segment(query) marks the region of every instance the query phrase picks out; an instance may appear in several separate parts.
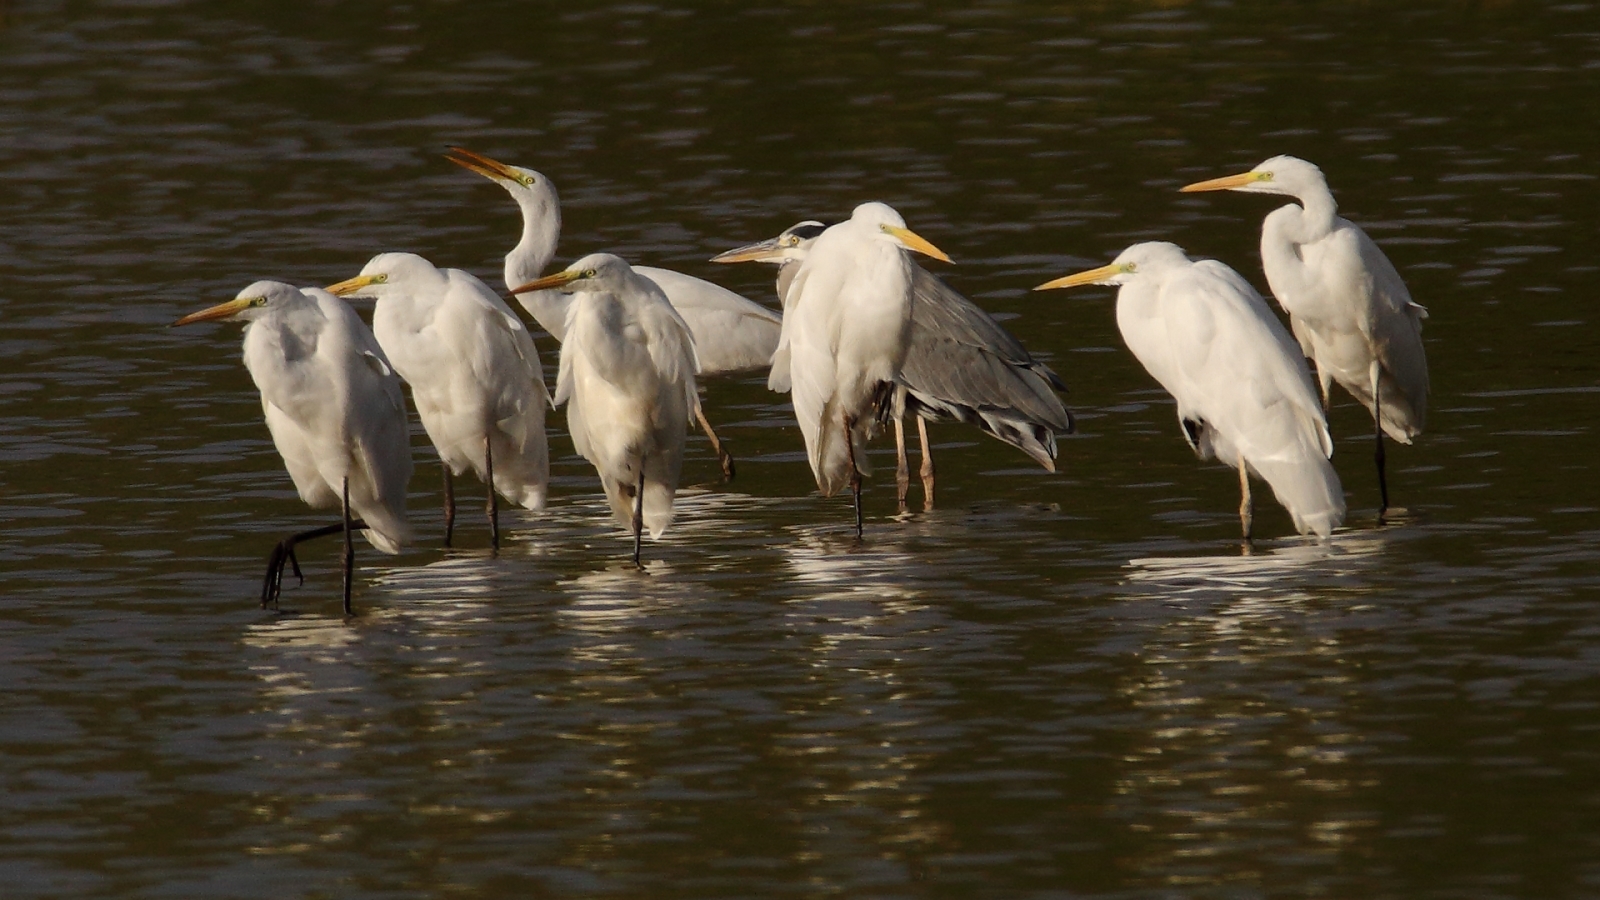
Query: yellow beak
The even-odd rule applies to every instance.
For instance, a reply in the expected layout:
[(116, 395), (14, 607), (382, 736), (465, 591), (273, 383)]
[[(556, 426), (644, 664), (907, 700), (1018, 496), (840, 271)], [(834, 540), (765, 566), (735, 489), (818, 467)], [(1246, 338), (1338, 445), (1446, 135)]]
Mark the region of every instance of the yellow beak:
[(896, 238), (909, 249), (948, 263), (953, 262), (947, 255), (932, 244), (919, 236), (909, 229), (890, 225), (882, 225), (882, 230)]
[(583, 277), (583, 272), (567, 270), (549, 275), (515, 288), (509, 292), (514, 295), (529, 292), (559, 288)]
[(1111, 264), (1102, 267), (1059, 278), (1037, 286), (1033, 290), (1042, 290), (1073, 287), (1082, 285), (1102, 283), (1129, 270), (1124, 264)]
[(172, 323), (169, 327), (176, 327), (194, 323), (228, 318), (238, 314), (249, 308), (254, 301), (248, 297), (229, 301), (182, 317)]
[(374, 283), (380, 283), (384, 280), (382, 276), (370, 275), (361, 275), (336, 283), (325, 288), (328, 292), (340, 297), (346, 297)]
[(519, 181), (518, 175), (508, 165), (461, 147), (451, 146), (449, 150), (451, 155), (446, 155), (445, 159), (492, 180), (500, 180)]
[(1198, 192), (1237, 189), (1264, 179), (1265, 173), (1251, 171), (1195, 183), (1182, 187), (1179, 192)]

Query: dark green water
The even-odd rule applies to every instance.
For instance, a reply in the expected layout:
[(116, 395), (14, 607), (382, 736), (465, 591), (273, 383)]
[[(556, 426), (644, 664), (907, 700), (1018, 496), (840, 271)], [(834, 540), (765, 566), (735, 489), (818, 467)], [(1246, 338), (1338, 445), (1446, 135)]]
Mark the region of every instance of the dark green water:
[[(1046, 3), (610, 6), (505, 3), (15, 2), (0, 7), (0, 888), (5, 897), (849, 897), (1600, 897), (1600, 505), (1594, 424), (1600, 411), (1595, 329), (1600, 8), (1591, 3)], [(509, 545), (496, 558), (468, 502), (456, 552), (439, 551), (438, 491), (419, 435), (411, 505), (422, 546), (397, 559), (361, 554), (354, 620), (339, 617), (333, 547), (306, 550), (310, 578), (275, 616), (252, 602), (269, 543), (320, 520), (300, 503), (272, 448), (232, 328), (164, 326), (262, 276), (319, 285), (354, 275), (373, 252), (405, 248), (497, 280), (517, 215), (502, 192), (439, 158), (450, 143), (541, 169), (561, 188), (566, 224), (559, 260), (606, 248), (770, 300), (769, 271), (710, 266), (712, 253), (880, 198), (959, 262), (941, 273), (1000, 316), (1069, 382), (1080, 425), (1053, 477), (969, 429), (939, 426), (940, 508), (898, 519), (879, 456), (864, 546), (849, 540), (847, 502), (816, 497), (789, 410), (759, 377), (709, 385), (707, 405), (741, 464), (737, 481), (722, 485), (704, 440), (692, 439), (678, 521), (640, 574), (556, 416), (550, 510), (508, 515)], [(1240, 556), (1232, 471), (1195, 462), (1177, 433), (1169, 402), (1119, 344), (1107, 290), (1036, 296), (1026, 288), (1155, 237), (1225, 260), (1262, 286), (1254, 244), (1270, 199), (1175, 192), (1281, 152), (1321, 164), (1347, 214), (1379, 239), (1431, 315), (1425, 334), (1435, 386), (1427, 435), (1390, 453), (1391, 487), (1405, 514), (1379, 529), (1366, 414), (1343, 396), (1331, 414), (1351, 526), (1325, 545), (1294, 538), (1285, 512), (1259, 503), (1257, 555)]]

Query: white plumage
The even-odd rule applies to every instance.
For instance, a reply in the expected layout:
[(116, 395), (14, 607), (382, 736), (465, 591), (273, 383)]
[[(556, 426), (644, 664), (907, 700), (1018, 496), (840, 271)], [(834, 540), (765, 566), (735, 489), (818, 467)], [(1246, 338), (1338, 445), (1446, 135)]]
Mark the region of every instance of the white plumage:
[[(1033, 359), (1013, 335), (980, 308), (932, 274), (912, 262), (910, 334), (891, 413), (895, 420), (900, 504), (904, 505), (909, 479), (901, 420), (906, 411), (916, 412), (922, 445), (925, 506), (933, 506), (933, 466), (925, 422), (955, 419), (972, 425), (1000, 440), (1022, 450), (1049, 471), (1055, 471), (1056, 435), (1072, 431), (1073, 419), (1054, 392), (1066, 389), (1052, 370)], [(790, 305), (793, 280), (825, 225), (808, 219), (774, 237), (719, 254), (711, 261), (725, 263), (756, 261), (778, 265), (777, 292), (784, 309)], [(768, 379), (784, 385), (787, 373), (777, 367)]]
[(1428, 312), (1413, 300), (1394, 266), (1362, 229), (1337, 214), (1337, 205), (1319, 168), (1289, 155), (1267, 160), (1249, 172), (1189, 185), (1183, 191), (1233, 190), (1289, 196), (1299, 201), (1271, 212), (1262, 224), (1261, 255), (1269, 287), (1288, 316), (1304, 354), (1314, 361), (1325, 404), (1331, 382), (1337, 382), (1366, 407), (1375, 420), (1378, 465), (1383, 506), (1387, 507), (1387, 489), (1384, 480), (1382, 434), (1409, 445), (1425, 426), (1429, 377), (1420, 331)]
[[(654, 282), (691, 330), (702, 363), (702, 377), (765, 369), (779, 338), (782, 320), (776, 312), (710, 282), (671, 270), (635, 265), (631, 271)], [(450, 160), (501, 185), (519, 206), (524, 223), (519, 243), (505, 255), (504, 278), (509, 291), (538, 279), (554, 257), (561, 229), (560, 207), (557, 192), (548, 178), (531, 169), (505, 164), (461, 148), (452, 148)], [(518, 300), (553, 338), (564, 342), (568, 307), (572, 296), (554, 290), (517, 293)]]
[[(364, 534), (376, 549), (397, 554), (412, 537), (406, 513), (406, 487), (412, 473), (405, 405), (399, 380), (373, 334), (349, 306), (321, 288), (300, 289), (280, 282), (259, 281), (242, 290), (234, 300), (181, 318), (174, 325), (213, 320), (244, 320), (243, 361), (259, 391), (269, 432), (302, 499), (314, 508), (343, 507), (365, 522)], [(275, 598), (282, 571), (296, 540), (331, 530), (325, 529), (288, 539), (274, 556), (263, 591), (264, 602)], [(347, 550), (345, 598), (348, 611), (349, 566)]]
[(572, 291), (565, 324), (554, 403), (567, 403), (569, 428), (577, 452), (595, 466), (616, 520), (635, 534), (635, 562), (639, 561), (639, 535), (645, 530), (658, 539), (673, 519), (673, 503), (682, 463), (687, 426), (698, 411), (696, 350), (688, 327), (654, 281), (639, 275), (623, 259), (603, 252), (584, 257), (564, 271), (533, 282), (530, 289)]
[(374, 298), (373, 331), (400, 376), (410, 385), (418, 414), (441, 459), (453, 475), (470, 471), (488, 484), (491, 465), (494, 491), (529, 510), (543, 508), (548, 480), (548, 450), (544, 426), (549, 397), (537, 351), (519, 318), (494, 291), (470, 274), (456, 269), (439, 269), (415, 253), (384, 253), (374, 257), (357, 277), (329, 288), (342, 296)]
[(1118, 327), (1129, 349), (1177, 402), (1177, 413), (1186, 439), (1202, 459), (1215, 458), (1241, 471), (1241, 518), (1246, 538), (1252, 532), (1247, 475), (1253, 474), (1268, 482), (1300, 532), (1326, 536), (1342, 522), (1345, 511), (1342, 488), (1329, 460), (1332, 444), (1303, 355), (1256, 291), (1232, 269), (1214, 260), (1191, 261), (1177, 245), (1154, 241), (1128, 247), (1111, 265), (1050, 282), (1038, 289), (1094, 283), (1119, 285), (1116, 312)]
[(908, 247), (947, 260), (943, 253), (906, 228), (903, 217), (883, 203), (871, 202), (858, 205), (849, 219), (825, 230), (815, 241), (790, 284), (782, 334), (772, 360), (769, 388), (790, 392), (815, 479), (825, 497), (848, 485), (856, 497), (857, 529), (860, 533), (860, 475), (869, 472), (864, 444), (890, 399), (910, 342), (912, 264), (907, 253)]

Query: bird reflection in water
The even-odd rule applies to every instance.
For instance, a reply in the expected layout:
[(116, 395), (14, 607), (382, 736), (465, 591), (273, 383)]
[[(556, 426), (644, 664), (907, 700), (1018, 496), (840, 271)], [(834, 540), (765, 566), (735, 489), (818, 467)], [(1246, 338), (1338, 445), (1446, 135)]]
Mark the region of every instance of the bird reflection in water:
[[(1366, 751), (1359, 727), (1347, 722), (1354, 678), (1340, 633), (1360, 611), (1385, 543), (1380, 535), (1339, 533), (1330, 541), (1290, 540), (1252, 556), (1135, 559), (1122, 586), (1128, 600), (1117, 614), (1139, 633), (1140, 660), (1116, 690), (1134, 709), (1110, 811), (1138, 836), (1139, 849), (1126, 859), (1137, 875), (1155, 884), (1244, 884), (1268, 882), (1263, 859), (1314, 859), (1343, 853), (1376, 826), (1376, 812), (1362, 803), (1375, 792), (1378, 775), (1360, 764)], [(1256, 852), (1264, 843), (1279, 848), (1270, 855)]]

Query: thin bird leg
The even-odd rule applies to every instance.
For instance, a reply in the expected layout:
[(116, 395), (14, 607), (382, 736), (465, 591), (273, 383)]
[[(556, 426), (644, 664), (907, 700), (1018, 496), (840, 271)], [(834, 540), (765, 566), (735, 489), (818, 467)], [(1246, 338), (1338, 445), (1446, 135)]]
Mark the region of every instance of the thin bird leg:
[(717, 456), (724, 475), (725, 480), (732, 480), (735, 476), (735, 466), (731, 454), (723, 447), (702, 409), (698, 405), (695, 412), (697, 421), (709, 440), (713, 449)]
[[(278, 601), (281, 594), (284, 568), (291, 565), (295, 574), (302, 585), (304, 580), (295, 555), (295, 546), (302, 542), (339, 533), (345, 528), (342, 522), (295, 534), (279, 541), (269, 556), (267, 571), (263, 584), (261, 603), (264, 609)], [(366, 524), (358, 520), (350, 526), (357, 529), (367, 528)]]
[(485, 463), (487, 492), (486, 511), (488, 515), (491, 528), (492, 548), (498, 551), (500, 542), (499, 537), (497, 493), (495, 489), (491, 438), (486, 434), (485, 439)]
[(1247, 541), (1251, 540), (1253, 527), (1253, 506), (1249, 478), (1248, 467), (1242, 455), (1238, 461), (1241, 495), (1241, 504), (1239, 510), (1243, 538)]
[(634, 546), (633, 559), (635, 566), (642, 568), (641, 557), (643, 521), (642, 523), (643, 505), (644, 471), (644, 458), (641, 456), (639, 474), (635, 492), (635, 506), (633, 519), (634, 539)]
[(1373, 408), (1375, 427), (1375, 458), (1379, 482), (1381, 503), (1379, 513), (1380, 524), (1389, 505), (1385, 468), (1385, 453), (1384, 436), (1381, 421), (1381, 403), (1380, 384), (1381, 368), (1375, 359), (1370, 365), (1369, 370), (1374, 401)]
[(844, 414), (843, 420), (850, 470), (849, 482), (852, 490), (854, 505), (856, 536), (859, 541), (863, 535), (863, 522), (861, 502), (862, 479), (860, 471), (856, 463), (853, 437), (854, 417)]
[(444, 519), (445, 531), (444, 546), (451, 547), (456, 508), (453, 487), (453, 477), (449, 464), (441, 459), (443, 474)]
[(348, 476), (344, 476), (342, 487), (342, 522), (344, 542), (343, 551), (343, 611), (346, 616), (352, 616), (351, 597), (354, 551), (352, 536), (353, 525), (350, 513), (348, 482)]
[(909, 489), (909, 471), (903, 422), (901, 418), (897, 417), (893, 420), (897, 454), (897, 496), (898, 508), (901, 513), (906, 512)]
[(919, 415), (917, 418), (922, 455), (922, 461), (920, 473), (923, 484), (924, 496), (924, 511), (931, 511), (934, 507), (935, 467), (931, 453), (931, 449), (927, 429), (926, 420)]

